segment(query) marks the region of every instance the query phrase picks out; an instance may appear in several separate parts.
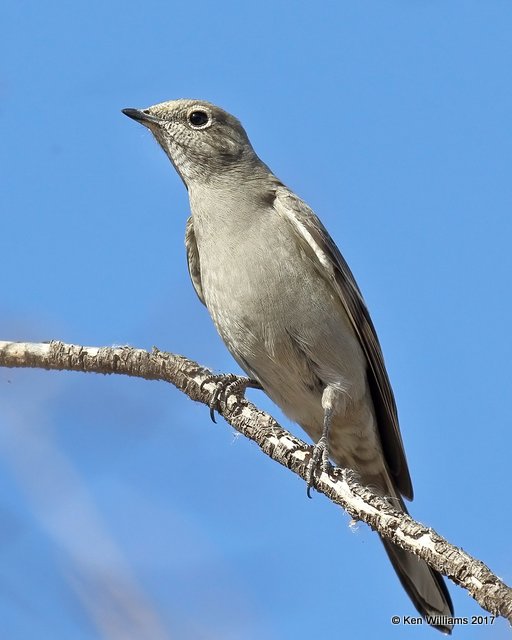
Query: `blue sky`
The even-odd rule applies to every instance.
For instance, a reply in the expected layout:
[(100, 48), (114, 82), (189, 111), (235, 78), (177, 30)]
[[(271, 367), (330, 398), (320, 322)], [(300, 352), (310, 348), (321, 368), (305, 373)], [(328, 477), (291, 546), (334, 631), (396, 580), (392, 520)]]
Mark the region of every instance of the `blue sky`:
[[(158, 2), (18, 2), (5, 4), (0, 28), (1, 216), (0, 251), (0, 340), (58, 340), (91, 345), (127, 344), (182, 353), (219, 371), (238, 371), (189, 283), (183, 244), (188, 202), (182, 183), (148, 132), (122, 115), (121, 108), (145, 106), (176, 97), (199, 97), (219, 104), (241, 118), (258, 153), (277, 175), (313, 206), (344, 253), (364, 293), (381, 340), (394, 389), (416, 496), (411, 513), (486, 563), (508, 583), (512, 582), (509, 469), (512, 444), (512, 381), (511, 131), (512, 5), (505, 1), (327, 1), (322, 3)], [(0, 634), (9, 640), (165, 638), (220, 640), (337, 637), (434, 638), (437, 633), (425, 627), (392, 627), (391, 615), (414, 614), (375, 536), (362, 525), (350, 529), (348, 517), (318, 494), (308, 501), (304, 483), (268, 459), (224, 423), (210, 424), (208, 411), (162, 383), (54, 372), (0, 370)], [(456, 638), (506, 638), (508, 626), (501, 620), (492, 627), (457, 627)], [(482, 612), (466, 593), (450, 584), (457, 615), (468, 616)], [(260, 392), (249, 396), (299, 433)]]

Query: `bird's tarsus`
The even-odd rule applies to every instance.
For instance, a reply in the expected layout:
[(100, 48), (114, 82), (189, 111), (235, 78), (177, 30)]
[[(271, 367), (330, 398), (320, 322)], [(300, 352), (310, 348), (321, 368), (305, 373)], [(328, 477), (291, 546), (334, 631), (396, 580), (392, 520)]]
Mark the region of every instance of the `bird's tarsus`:
[(322, 435), (318, 442), (314, 446), (308, 466), (306, 479), (307, 483), (307, 494), (308, 498), (312, 499), (311, 490), (316, 488), (316, 478), (323, 472), (328, 472), (329, 462), (328, 439), (326, 435)]

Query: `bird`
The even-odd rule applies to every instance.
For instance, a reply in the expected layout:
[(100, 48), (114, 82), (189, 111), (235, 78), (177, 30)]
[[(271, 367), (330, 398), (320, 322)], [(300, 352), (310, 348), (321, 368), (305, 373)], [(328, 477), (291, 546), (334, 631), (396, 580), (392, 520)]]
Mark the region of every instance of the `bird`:
[[(240, 120), (221, 108), (205, 100), (175, 99), (141, 109), (125, 108), (122, 113), (148, 128), (170, 160), (188, 191), (191, 214), (187, 221), (185, 241), (190, 278), (199, 300), (205, 305), (220, 336), (238, 364), (290, 418), (302, 428), (315, 443), (308, 473), (308, 486), (314, 486), (315, 471), (325, 468), (328, 460), (356, 472), (363, 483), (388, 500), (394, 507), (407, 513), (404, 499), (413, 499), (413, 490), (400, 431), (395, 399), (385, 365), (382, 350), (364, 298), (345, 259), (319, 218), (300, 197), (284, 185), (257, 155)], [(418, 612), (433, 626), (445, 633), (452, 633), (453, 604), (442, 576), (421, 559), (383, 538), (382, 543), (400, 581)]]

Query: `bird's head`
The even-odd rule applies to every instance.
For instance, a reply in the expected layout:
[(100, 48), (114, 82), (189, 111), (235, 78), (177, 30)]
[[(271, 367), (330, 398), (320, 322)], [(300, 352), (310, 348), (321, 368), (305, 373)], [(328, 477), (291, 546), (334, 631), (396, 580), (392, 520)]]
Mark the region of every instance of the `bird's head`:
[(185, 99), (179, 99), (161, 103), (144, 109), (124, 109), (123, 113), (147, 127), (164, 150), (187, 186), (195, 182), (211, 182), (221, 179), (226, 173), (240, 172), (259, 162), (243, 127), (236, 118), (220, 108), (205, 101)]

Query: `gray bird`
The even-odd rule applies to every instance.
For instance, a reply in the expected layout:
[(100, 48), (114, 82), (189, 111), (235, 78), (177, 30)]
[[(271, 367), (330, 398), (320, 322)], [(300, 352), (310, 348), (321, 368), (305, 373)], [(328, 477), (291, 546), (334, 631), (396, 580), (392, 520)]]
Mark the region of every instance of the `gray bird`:
[[(241, 368), (257, 382), (286, 415), (299, 424), (316, 443), (310, 466), (310, 485), (317, 467), (323, 468), (329, 457), (338, 465), (355, 470), (363, 482), (406, 512), (402, 497), (412, 500), (413, 491), (399, 428), (396, 406), (377, 335), (360, 291), (347, 264), (325, 228), (309, 206), (285, 186), (257, 156), (239, 120), (223, 110), (205, 101), (181, 99), (158, 104), (145, 109), (125, 109), (122, 113), (148, 127), (169, 158), (188, 189), (192, 216), (187, 220), (186, 245), (190, 276), (198, 297), (207, 308), (222, 339)], [(442, 577), (422, 561), (389, 542), (381, 540), (406, 592), (421, 615), (442, 617), (430, 624), (449, 634), (453, 625), (443, 618), (453, 616), (452, 602)]]

